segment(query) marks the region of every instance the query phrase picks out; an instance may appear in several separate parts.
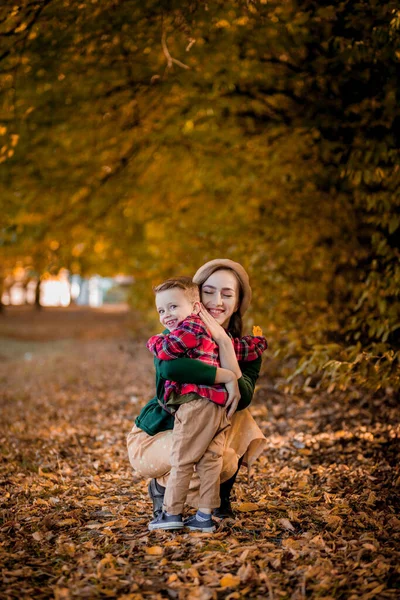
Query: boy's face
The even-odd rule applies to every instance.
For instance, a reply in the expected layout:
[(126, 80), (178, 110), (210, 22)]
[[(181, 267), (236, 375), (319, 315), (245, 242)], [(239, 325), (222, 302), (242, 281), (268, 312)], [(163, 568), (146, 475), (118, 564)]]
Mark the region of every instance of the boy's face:
[(156, 305), (160, 321), (162, 325), (171, 331), (177, 327), (181, 322), (193, 312), (194, 308), (194, 303), (189, 300), (186, 296), (184, 290), (177, 288), (167, 289), (156, 294)]

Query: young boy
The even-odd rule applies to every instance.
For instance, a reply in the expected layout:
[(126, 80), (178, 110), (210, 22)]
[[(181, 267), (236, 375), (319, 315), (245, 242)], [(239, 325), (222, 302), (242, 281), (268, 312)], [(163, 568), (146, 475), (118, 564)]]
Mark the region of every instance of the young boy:
[[(170, 333), (152, 336), (146, 346), (160, 360), (171, 360), (183, 356), (199, 360), (218, 367), (215, 384), (211, 386), (188, 384), (166, 381), (165, 394), (161, 402), (165, 410), (175, 415), (171, 456), (171, 470), (165, 494), (163, 512), (149, 524), (149, 529), (177, 529), (187, 526), (192, 530), (211, 532), (216, 529), (210, 511), (220, 505), (219, 492), (219, 482), (226, 429), (230, 426), (225, 407), (228, 397), (227, 387), (233, 391), (234, 375), (230, 370), (221, 368), (219, 364), (218, 347), (200, 318), (196, 314), (201, 306), (198, 286), (188, 277), (178, 277), (168, 280), (155, 288), (156, 304), (161, 323), (168, 329)], [(183, 522), (182, 514), (195, 464), (200, 479), (199, 508), (196, 515)], [(265, 338), (248, 336), (239, 340), (232, 340), (235, 350), (250, 360), (258, 358), (267, 347)]]

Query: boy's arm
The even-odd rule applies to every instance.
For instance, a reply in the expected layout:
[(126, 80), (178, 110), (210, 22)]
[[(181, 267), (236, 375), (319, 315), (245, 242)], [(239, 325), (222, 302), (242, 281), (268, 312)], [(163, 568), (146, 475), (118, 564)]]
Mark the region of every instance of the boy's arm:
[(166, 334), (161, 334), (153, 336), (147, 341), (147, 347), (159, 360), (172, 360), (184, 356), (188, 350), (197, 347), (200, 343), (201, 329), (196, 322), (193, 322), (189, 319), (185, 319), (178, 327), (171, 332)]
[(232, 339), (232, 341), (234, 348), (238, 361), (254, 361), (261, 356), (263, 352), (267, 349), (268, 345), (267, 340), (262, 336), (244, 336), (241, 338), (236, 338)]

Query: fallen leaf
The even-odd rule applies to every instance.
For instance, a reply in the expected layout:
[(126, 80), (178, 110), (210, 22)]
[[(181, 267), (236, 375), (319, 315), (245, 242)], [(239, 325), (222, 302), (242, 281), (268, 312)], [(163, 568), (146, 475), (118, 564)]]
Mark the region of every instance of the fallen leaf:
[(236, 508), (239, 512), (250, 512), (258, 510), (260, 510), (260, 506), (256, 503), (249, 502), (245, 502), (237, 505)]
[(237, 574), (240, 579), (241, 583), (247, 583), (250, 581), (257, 582), (259, 578), (257, 573), (253, 566), (252, 567), (251, 563), (246, 563), (248, 564), (243, 564), (239, 569)]
[(69, 518), (56, 522), (56, 524), (59, 528), (60, 527), (77, 523), (79, 522), (74, 518)]
[(220, 586), (224, 588), (233, 587), (235, 587), (239, 585), (241, 581), (239, 576), (231, 575), (233, 574), (228, 573), (220, 579)]
[(152, 547), (147, 547), (145, 548), (145, 552), (149, 555), (162, 555), (163, 553), (163, 548), (160, 546), (150, 546)]
[(280, 518), (278, 521), (284, 529), (292, 531), (295, 531), (295, 527), (292, 524), (289, 519), (285, 518)]

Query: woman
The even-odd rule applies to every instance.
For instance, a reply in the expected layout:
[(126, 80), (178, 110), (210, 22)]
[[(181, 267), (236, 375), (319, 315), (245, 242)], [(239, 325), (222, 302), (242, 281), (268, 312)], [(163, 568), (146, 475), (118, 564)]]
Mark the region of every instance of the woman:
[[(251, 465), (262, 452), (267, 441), (247, 408), (251, 402), (261, 365), (261, 357), (252, 362), (240, 362), (236, 357), (230, 337), (242, 337), (242, 317), (250, 304), (251, 290), (247, 273), (240, 264), (228, 259), (217, 259), (205, 263), (195, 274), (193, 281), (199, 285), (203, 307), (199, 314), (218, 345), (221, 366), (231, 370), (237, 377), (238, 393), (229, 410), (232, 415), (231, 426), (226, 437), (220, 488), (221, 506), (213, 511), (214, 516), (221, 518), (233, 516), (230, 500), (231, 491), (241, 464)], [(182, 358), (169, 361), (155, 361), (157, 395), (144, 406), (127, 438), (129, 459), (133, 468), (141, 476), (151, 478), (149, 493), (153, 503), (154, 516), (158, 515), (162, 508), (165, 486), (170, 470), (171, 433), (174, 423), (173, 417), (160, 406), (158, 399), (163, 397), (165, 380), (208, 385), (214, 385), (216, 368), (196, 360)], [(194, 472), (187, 502), (197, 508), (198, 478)]]

